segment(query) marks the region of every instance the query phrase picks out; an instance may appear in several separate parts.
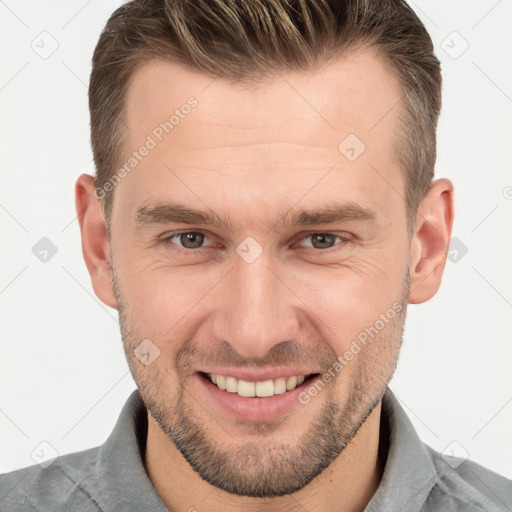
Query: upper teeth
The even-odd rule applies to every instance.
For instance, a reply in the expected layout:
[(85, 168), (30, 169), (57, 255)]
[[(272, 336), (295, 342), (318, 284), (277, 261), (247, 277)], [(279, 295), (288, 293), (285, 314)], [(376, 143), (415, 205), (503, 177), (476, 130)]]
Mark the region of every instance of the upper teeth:
[(283, 377), (272, 380), (253, 382), (246, 381), (229, 376), (207, 373), (209, 379), (221, 389), (229, 392), (236, 393), (240, 396), (245, 397), (267, 397), (283, 393), (294, 389), (303, 383), (305, 379), (304, 375), (288, 377)]

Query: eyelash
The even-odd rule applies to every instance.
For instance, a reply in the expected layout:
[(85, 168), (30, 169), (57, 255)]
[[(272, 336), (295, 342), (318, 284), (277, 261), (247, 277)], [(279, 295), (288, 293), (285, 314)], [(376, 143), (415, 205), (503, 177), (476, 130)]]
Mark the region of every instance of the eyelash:
[[(208, 238), (208, 235), (199, 231), (182, 231), (168, 236), (163, 239), (164, 246), (169, 247), (173, 250), (182, 253), (194, 254), (195, 253), (209, 248), (211, 246), (202, 247), (194, 249), (189, 249), (172, 242), (171, 240), (184, 234), (201, 234)], [(351, 241), (349, 239), (331, 232), (314, 232), (301, 238), (300, 242), (315, 235), (323, 235), (332, 236), (339, 240), (340, 242), (331, 247), (324, 249), (317, 249), (313, 247), (308, 247), (315, 250), (316, 252), (326, 254), (337, 250), (337, 246), (341, 245), (345, 242)]]

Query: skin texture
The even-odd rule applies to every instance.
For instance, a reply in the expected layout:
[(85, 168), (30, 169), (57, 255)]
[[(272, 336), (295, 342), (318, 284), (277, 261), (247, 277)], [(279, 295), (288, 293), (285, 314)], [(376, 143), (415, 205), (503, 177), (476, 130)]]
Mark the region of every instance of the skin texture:
[[(150, 413), (145, 464), (153, 485), (169, 510), (298, 510), (363, 510), (379, 485), (385, 461), (379, 448), (380, 400), (397, 364), (407, 304), (428, 301), (440, 287), (453, 220), (453, 186), (447, 179), (436, 180), (419, 209), (415, 234), (408, 238), (404, 175), (396, 160), (393, 144), (398, 124), (400, 87), (390, 68), (368, 48), (348, 54), (312, 72), (283, 72), (271, 76), (254, 89), (206, 76), (169, 62), (149, 61), (136, 72), (128, 92), (126, 159), (145, 142), (154, 129), (193, 95), (198, 104), (116, 185), (109, 241), (100, 201), (94, 195), (93, 177), (81, 174), (76, 183), (76, 205), (81, 229), (83, 253), (97, 297), (119, 312), (123, 342), (132, 374)], [(298, 404), (274, 421), (240, 421), (223, 412), (207, 395), (199, 372), (213, 368), (260, 370), (298, 368), (323, 375), (363, 332), (390, 310), (398, 311), (307, 404)], [(230, 226), (172, 223), (141, 225), (134, 222), (135, 211), (167, 202), (218, 214)], [(298, 210), (313, 210), (337, 203), (349, 203), (374, 211), (374, 219), (349, 219), (312, 226), (293, 226), (288, 221)], [(355, 134), (367, 147), (356, 160), (350, 162), (337, 148), (348, 134)], [(161, 351), (151, 365), (143, 365), (133, 351), (147, 338)], [(263, 252), (249, 264), (236, 250), (248, 236), (255, 240)], [(165, 239), (182, 232), (199, 234), (199, 249), (185, 248), (182, 236)], [(325, 248), (311, 234), (334, 234)]]

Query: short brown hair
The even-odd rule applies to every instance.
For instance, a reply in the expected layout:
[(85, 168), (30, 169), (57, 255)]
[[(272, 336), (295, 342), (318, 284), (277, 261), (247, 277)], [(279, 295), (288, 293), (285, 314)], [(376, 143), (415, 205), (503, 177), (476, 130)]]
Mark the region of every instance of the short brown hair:
[(373, 46), (393, 67), (403, 92), (400, 116), (402, 125), (396, 141), (397, 156), (406, 176), (406, 199), (410, 232), (414, 227), (417, 209), (432, 183), (436, 156), (436, 128), (441, 106), (441, 77), (440, 64), (434, 53), (432, 41), (425, 27), (404, 0), (132, 0), (118, 8), (107, 22), (95, 50), (89, 89), (89, 103), (91, 119), (91, 141), (96, 169), (95, 185), (105, 212), (108, 228), (113, 202), (113, 191), (104, 186), (115, 173), (120, 163), (127, 130), (124, 124), (126, 90), (136, 68), (150, 58), (157, 58), (183, 64), (213, 77), (221, 77), (235, 82), (251, 84), (275, 70), (311, 70), (348, 49), (358, 46)]

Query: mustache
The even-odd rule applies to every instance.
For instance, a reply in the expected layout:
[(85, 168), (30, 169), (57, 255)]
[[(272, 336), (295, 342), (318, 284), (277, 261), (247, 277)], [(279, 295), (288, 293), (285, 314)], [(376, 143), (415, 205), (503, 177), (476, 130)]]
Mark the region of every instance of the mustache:
[(306, 344), (294, 340), (277, 343), (263, 358), (249, 358), (241, 356), (227, 341), (200, 344), (194, 341), (184, 344), (177, 353), (175, 361), (175, 367), (178, 372), (207, 365), (223, 366), (241, 369), (251, 369), (277, 367), (313, 366), (328, 369), (337, 359), (337, 355), (327, 343), (323, 342), (312, 344), (309, 340)]

